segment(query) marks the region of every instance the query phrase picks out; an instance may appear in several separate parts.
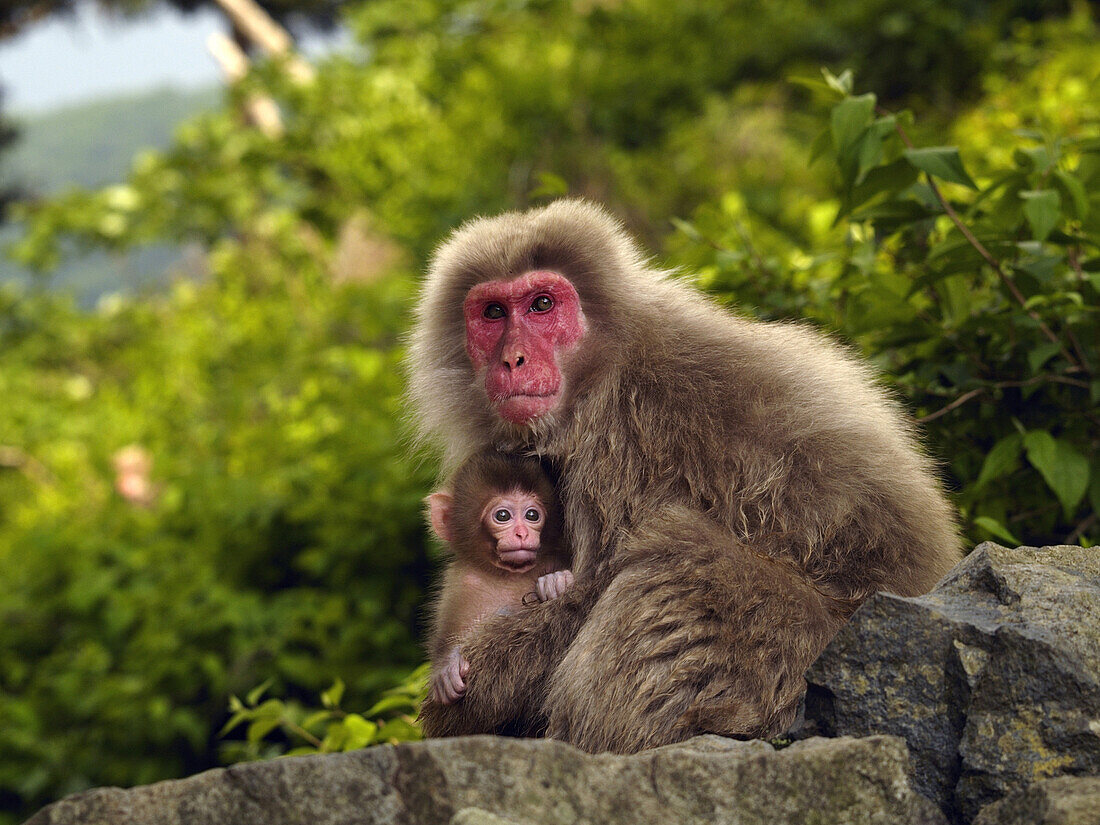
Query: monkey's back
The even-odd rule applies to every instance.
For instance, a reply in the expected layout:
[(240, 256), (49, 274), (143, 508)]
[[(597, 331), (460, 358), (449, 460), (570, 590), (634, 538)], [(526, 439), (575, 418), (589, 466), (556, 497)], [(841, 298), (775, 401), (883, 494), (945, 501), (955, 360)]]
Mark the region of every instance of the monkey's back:
[[(868, 368), (843, 348), (805, 325), (751, 321), (722, 311), (679, 284), (668, 281), (651, 310), (658, 316), (635, 327), (645, 331), (601, 382), (578, 400), (570, 436), (558, 445), (571, 457), (564, 490), (567, 518), (596, 511), (605, 518), (593, 529), (573, 524), (576, 555), (583, 560), (587, 542), (611, 543), (649, 510), (668, 504), (689, 504), (729, 529), (740, 541), (767, 555), (792, 561), (836, 596), (857, 601), (879, 588), (911, 596), (928, 590), (959, 559), (959, 543), (953, 513), (902, 409), (875, 380)], [(595, 432), (611, 440), (602, 451), (585, 447)], [(621, 511), (599, 507), (595, 500), (626, 502)]]

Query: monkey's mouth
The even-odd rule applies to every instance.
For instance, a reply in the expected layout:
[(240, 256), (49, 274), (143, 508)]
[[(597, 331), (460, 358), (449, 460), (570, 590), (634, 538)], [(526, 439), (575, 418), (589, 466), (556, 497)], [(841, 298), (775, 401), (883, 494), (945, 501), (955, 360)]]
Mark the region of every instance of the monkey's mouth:
[(517, 393), (499, 398), (496, 402), (497, 407), (502, 418), (514, 424), (524, 424), (554, 409), (558, 401), (559, 392), (553, 391), (548, 393)]
[(520, 573), (525, 572), (534, 566), (537, 556), (535, 550), (523, 549), (515, 550), (500, 550), (497, 554), (499, 566), (511, 572)]

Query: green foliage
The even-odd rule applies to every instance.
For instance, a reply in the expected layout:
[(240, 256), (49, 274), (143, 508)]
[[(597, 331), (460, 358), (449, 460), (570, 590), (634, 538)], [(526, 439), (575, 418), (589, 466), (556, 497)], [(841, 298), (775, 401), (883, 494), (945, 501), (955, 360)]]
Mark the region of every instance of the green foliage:
[[(269, 678), (290, 695), (318, 692), (340, 673), (356, 702), (391, 684), (421, 658), (415, 635), (428, 568), (419, 508), (430, 481), (429, 468), (410, 455), (401, 428), (400, 331), (405, 328), (412, 283), (405, 277), (387, 277), (368, 285), (332, 287), (320, 252), (273, 219), (265, 234), (221, 243), (211, 257), (213, 280), (204, 284), (181, 282), (162, 301), (110, 302), (88, 316), (49, 296), (0, 291), (0, 517), (0, 560), (7, 584), (0, 595), (0, 787), (5, 808), (23, 811), (87, 785), (139, 783), (198, 770), (216, 763), (216, 732), (227, 696)], [(113, 488), (118, 450), (140, 444), (152, 458), (152, 502), (128, 502)]]
[[(223, 758), (232, 762), (283, 755), (342, 752), (378, 744), (420, 740), (422, 735), (415, 716), (427, 692), (430, 665), (426, 662), (415, 669), (362, 713), (348, 712), (340, 708), (346, 685), (339, 679), (327, 690), (320, 694), (321, 708), (308, 708), (297, 702), (288, 702), (273, 698), (263, 699), (270, 683), (265, 683), (249, 692), (244, 701), (235, 696), (230, 699), (231, 718), (222, 729), (221, 735), (225, 736), (242, 725), (247, 725), (245, 742), (228, 742), (223, 750)], [(272, 741), (277, 733), (280, 739)], [(287, 744), (297, 745), (288, 749)]]
[[(734, 300), (767, 307), (769, 316), (810, 317), (856, 342), (884, 368), (927, 426), (933, 454), (946, 459), (969, 535), (1011, 542), (1100, 542), (1100, 374), (1100, 116), (1078, 120), (1074, 134), (1059, 133), (1040, 117), (1028, 118), (1027, 129), (1000, 138), (1015, 149), (985, 163), (976, 181), (964, 164), (965, 146), (915, 147), (907, 133), (912, 117), (879, 109), (874, 95), (853, 96), (850, 73), (838, 78), (827, 73), (821, 82), (799, 81), (834, 99), (829, 127), (815, 143), (816, 154), (832, 157), (838, 198), (833, 226), (820, 230), (813, 255), (787, 248), (785, 258), (756, 250), (744, 228), (704, 210), (681, 254), (704, 267), (704, 284)], [(1034, 84), (1050, 85), (1052, 65), (1040, 63), (1013, 92), (1028, 100)], [(1094, 53), (1095, 30), (1087, 24), (1077, 40), (1061, 45), (1071, 53)], [(1093, 113), (1099, 100), (1100, 72), (1093, 63), (1084, 81)], [(726, 240), (701, 242), (715, 231), (742, 241), (729, 250)], [(745, 211), (737, 204), (725, 205), (733, 220)], [(1062, 52), (1054, 65), (1079, 66)]]
[[(972, 539), (1096, 542), (1100, 481), (1097, 459), (1097, 118), (1096, 27), (1083, 5), (1069, 22), (1020, 24), (1022, 3), (783, 2), (506, 0), (373, 1), (348, 7), (361, 51), (322, 63), (312, 84), (296, 85), (267, 65), (231, 91), (224, 107), (185, 124), (169, 151), (138, 156), (126, 181), (95, 191), (77, 190), (22, 207), (27, 230), (14, 251), (19, 262), (40, 269), (87, 249), (119, 253), (150, 243), (199, 243), (208, 274), (153, 299), (106, 298), (92, 314), (38, 291), (0, 290), (0, 557), (8, 582), (0, 597), (0, 807), (21, 812), (88, 784), (130, 784), (194, 772), (225, 758), (252, 758), (307, 747), (334, 750), (409, 736), (416, 680), (372, 708), (369, 701), (421, 660), (414, 640), (429, 567), (419, 511), (432, 469), (402, 442), (400, 356), (413, 279), (395, 274), (338, 286), (331, 275), (356, 216), (418, 261), (460, 219), (570, 192), (604, 200), (715, 295), (762, 317), (804, 319), (832, 330), (870, 355), (919, 417), (933, 455), (944, 461)], [(126, 501), (115, 484), (118, 453), (136, 443), (153, 459), (146, 497)], [(285, 134), (272, 140), (242, 121), (243, 103), (258, 92), (277, 100)], [(806, 76), (822, 62), (850, 66), (874, 94), (855, 95), (851, 72), (794, 86), (774, 82), (789, 71)], [(246, 696), (231, 709), (244, 742), (218, 743), (228, 695)], [(920, 118), (881, 104), (904, 92)], [(829, 115), (811, 110), (815, 94), (831, 100)], [(1060, 6), (1027, 3), (1035, 15)]]
[[(213, 240), (233, 231), (265, 204), (281, 204), (329, 238), (358, 205), (368, 203), (381, 229), (422, 256), (450, 226), (474, 213), (499, 211), (563, 189), (605, 201), (651, 241), (658, 240), (670, 214), (685, 214), (723, 189), (743, 189), (754, 172), (785, 180), (785, 165), (773, 162), (786, 144), (801, 141), (803, 120), (787, 111), (787, 92), (752, 84), (825, 61), (853, 64), (878, 87), (902, 95), (915, 80), (941, 110), (980, 75), (963, 67), (978, 61), (1019, 13), (1019, 3), (911, 3), (902, 11), (886, 0), (751, 3), (746, 0), (583, 2), (572, 0), (374, 0), (349, 6), (346, 17), (361, 45), (358, 55), (326, 61), (313, 84), (297, 87), (271, 66), (235, 91), (236, 104), (258, 89), (275, 96), (287, 133), (276, 142), (242, 127), (235, 108), (193, 122), (169, 154), (139, 159), (125, 190), (76, 193), (26, 211), (32, 228), (18, 250), (19, 262), (34, 268), (53, 268), (60, 258), (62, 236), (112, 251), (155, 240)], [(760, 189), (758, 201), (774, 211), (782, 197), (777, 188)], [(1032, 14), (1059, 9), (1060, 3), (1029, 3)], [(547, 191), (547, 174), (560, 185)]]

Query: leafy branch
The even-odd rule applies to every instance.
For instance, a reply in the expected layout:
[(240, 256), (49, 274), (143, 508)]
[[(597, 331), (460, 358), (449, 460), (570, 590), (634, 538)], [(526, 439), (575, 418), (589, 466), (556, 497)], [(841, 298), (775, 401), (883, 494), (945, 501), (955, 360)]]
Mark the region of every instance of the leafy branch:
[(429, 665), (419, 667), (363, 712), (349, 712), (340, 707), (346, 685), (339, 679), (320, 695), (321, 708), (311, 709), (276, 698), (263, 698), (271, 686), (270, 680), (251, 690), (243, 700), (231, 695), (229, 706), (232, 715), (218, 734), (223, 737), (246, 724), (246, 743), (241, 752), (234, 753), (234, 758), (260, 758), (262, 744), (278, 730), (284, 741), (297, 745), (286, 751), (281, 742), (268, 743), (290, 755), (347, 751), (378, 744), (421, 739), (420, 731), (415, 716), (426, 692)]

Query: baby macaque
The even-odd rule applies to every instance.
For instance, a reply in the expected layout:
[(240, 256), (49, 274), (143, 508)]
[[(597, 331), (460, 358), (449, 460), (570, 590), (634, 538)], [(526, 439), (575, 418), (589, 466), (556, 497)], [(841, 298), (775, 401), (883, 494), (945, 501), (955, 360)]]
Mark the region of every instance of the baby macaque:
[(562, 518), (555, 490), (536, 459), (487, 450), (467, 460), (456, 472), (449, 491), (437, 491), (426, 498), (433, 532), (448, 545), (454, 558), (445, 572), (435, 614), (429, 650), (433, 665), (431, 692), (435, 700), (447, 706), (460, 700), (465, 692), (469, 663), (461, 656), (462, 637), (484, 617), (516, 611), (528, 596), (546, 602), (559, 596), (574, 583), (562, 534)]

